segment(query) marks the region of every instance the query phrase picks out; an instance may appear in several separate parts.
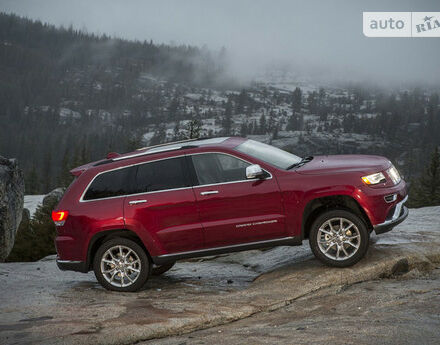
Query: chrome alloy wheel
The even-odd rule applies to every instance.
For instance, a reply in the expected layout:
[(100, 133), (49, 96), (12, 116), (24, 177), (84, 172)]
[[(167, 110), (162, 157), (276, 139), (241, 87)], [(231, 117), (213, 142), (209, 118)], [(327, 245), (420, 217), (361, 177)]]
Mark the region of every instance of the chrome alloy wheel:
[(353, 256), (358, 250), (360, 246), (361, 236), (359, 230), (353, 222), (345, 218), (333, 218), (324, 222), (318, 229), (318, 246), (321, 252), (327, 257), (331, 259), (340, 261), (345, 260)]
[(127, 287), (133, 284), (139, 277), (141, 270), (141, 261), (138, 255), (131, 249), (122, 245), (117, 245), (107, 250), (102, 257), (100, 266), (103, 277), (112, 285), (118, 287)]

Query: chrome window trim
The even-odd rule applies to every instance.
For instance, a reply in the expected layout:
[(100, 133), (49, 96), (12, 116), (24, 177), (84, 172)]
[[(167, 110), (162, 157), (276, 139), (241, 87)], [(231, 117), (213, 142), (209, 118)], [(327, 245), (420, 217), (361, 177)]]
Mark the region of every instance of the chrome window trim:
[[(219, 151), (209, 151), (205, 152), (178, 155), (176, 156), (157, 159), (146, 162), (141, 162), (128, 165), (107, 170), (101, 172), (95, 175), (86, 187), (80, 197), (79, 202), (81, 203), (94, 202), (103, 200), (107, 200), (125, 197), (144, 195), (154, 193), (160, 193), (195, 188), (215, 186), (228, 184), (249, 182), (254, 181), (261, 180), (257, 178), (241, 180), (225, 182), (211, 184), (197, 185), (186, 187), (177, 188), (161, 190), (155, 191), (121, 195), (110, 197), (87, 200), (84, 200), (84, 197), (87, 191), (96, 178), (102, 174), (122, 169), (130, 168), (131, 167), (155, 162), (165, 160), (183, 157), (189, 157), (195, 155), (210, 154), (214, 153), (228, 155), (245, 162), (249, 164), (255, 164), (244, 159), (231, 154)], [(270, 172), (263, 168), (262, 169), (270, 175), (263, 180), (269, 180), (273, 178), (273, 176)]]
[(79, 202), (91, 202), (95, 201), (112, 199), (130, 196), (134, 196), (138, 195), (155, 193), (160, 192), (166, 192), (176, 190), (189, 189), (193, 187), (191, 186), (187, 187), (183, 187), (156, 191), (130, 194), (126, 194), (110, 197), (87, 200), (84, 200), (84, 197), (89, 188), (96, 178), (102, 174), (108, 173), (114, 171), (129, 168), (135, 166), (152, 163), (154, 162), (183, 157), (187, 155), (183, 154), (175, 156), (157, 159), (146, 162), (141, 162), (127, 165), (103, 171), (95, 175), (86, 187), (80, 197)]

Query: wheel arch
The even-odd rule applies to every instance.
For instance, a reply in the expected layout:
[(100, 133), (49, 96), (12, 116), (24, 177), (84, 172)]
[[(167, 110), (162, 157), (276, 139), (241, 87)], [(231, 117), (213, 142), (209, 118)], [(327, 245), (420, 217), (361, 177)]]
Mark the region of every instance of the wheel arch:
[(149, 251), (139, 236), (134, 232), (130, 230), (126, 229), (116, 229), (112, 230), (101, 231), (93, 235), (89, 243), (87, 253), (87, 258), (86, 267), (88, 271), (92, 270), (93, 262), (94, 257), (99, 247), (105, 242), (113, 238), (119, 237), (131, 239), (141, 246), (151, 261), (151, 256)]
[(309, 237), (311, 225), (318, 215), (326, 211), (334, 209), (343, 209), (352, 212), (361, 218), (367, 226), (367, 228), (370, 232), (373, 228), (370, 220), (364, 210), (354, 198), (348, 195), (332, 195), (319, 198), (316, 198), (309, 201), (304, 209), (301, 227), (301, 236), (303, 240)]

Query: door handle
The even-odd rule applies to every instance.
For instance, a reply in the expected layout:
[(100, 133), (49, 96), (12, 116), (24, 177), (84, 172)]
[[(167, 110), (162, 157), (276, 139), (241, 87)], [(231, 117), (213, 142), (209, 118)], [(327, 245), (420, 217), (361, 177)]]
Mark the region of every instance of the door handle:
[(129, 205), (134, 205), (138, 204), (145, 203), (148, 201), (144, 199), (142, 200), (137, 200), (129, 201)]
[(216, 190), (214, 191), (208, 191), (202, 192), (199, 194), (204, 196), (205, 195), (217, 194), (220, 193)]

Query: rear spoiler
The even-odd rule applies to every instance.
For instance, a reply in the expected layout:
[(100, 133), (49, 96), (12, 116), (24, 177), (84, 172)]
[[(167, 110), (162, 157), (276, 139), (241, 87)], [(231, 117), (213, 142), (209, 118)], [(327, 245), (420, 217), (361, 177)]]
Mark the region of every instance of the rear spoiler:
[(86, 170), (93, 166), (97, 162), (91, 162), (93, 163), (88, 163), (84, 165), (79, 166), (70, 170), (70, 172), (73, 176), (77, 177), (79, 176)]
[(75, 168), (71, 170), (70, 171), (71, 174), (76, 177), (80, 176), (86, 169), (81, 167), (76, 167), (78, 168)]

